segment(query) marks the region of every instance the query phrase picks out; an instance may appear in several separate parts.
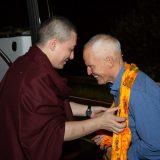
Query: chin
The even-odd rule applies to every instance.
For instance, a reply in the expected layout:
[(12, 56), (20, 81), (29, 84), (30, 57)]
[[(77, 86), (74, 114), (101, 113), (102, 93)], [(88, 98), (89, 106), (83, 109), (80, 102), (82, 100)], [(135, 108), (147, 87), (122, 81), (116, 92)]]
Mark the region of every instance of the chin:
[(56, 69), (63, 69), (65, 67), (63, 66), (60, 66), (56, 67)]
[(58, 68), (63, 69), (65, 65), (65, 64), (62, 64), (58, 66), (60, 67)]
[(98, 85), (104, 85), (105, 83), (101, 81), (97, 81)]

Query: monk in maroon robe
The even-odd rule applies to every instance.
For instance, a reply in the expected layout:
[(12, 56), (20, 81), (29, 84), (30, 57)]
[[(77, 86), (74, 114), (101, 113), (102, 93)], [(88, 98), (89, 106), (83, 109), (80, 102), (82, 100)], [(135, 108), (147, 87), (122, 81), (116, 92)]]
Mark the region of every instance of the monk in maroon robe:
[(0, 90), (0, 128), (4, 131), (0, 131), (0, 159), (5, 160), (24, 160), (26, 156), (26, 158), (36, 160), (59, 160), (62, 152), (62, 146), (64, 139), (64, 133), (65, 121), (73, 120), (73, 116), (70, 108), (68, 100), (69, 96), (69, 89), (66, 85), (65, 81), (60, 77), (50, 63), (46, 55), (42, 53), (40, 49), (35, 46), (30, 49), (30, 50), (27, 54), (19, 58), (12, 66), (9, 70), (2, 82)]
[[(77, 34), (73, 25), (66, 19), (62, 17), (53, 17), (40, 26), (39, 33), (39, 39), (37, 43), (31, 47), (28, 53), (17, 59), (8, 70), (0, 85), (0, 160), (69, 160), (73, 159), (78, 160), (77, 156), (79, 152), (75, 139), (77, 139), (100, 129), (104, 129), (112, 131), (116, 133), (122, 132), (126, 124), (122, 122), (126, 119), (114, 116), (115, 109), (108, 110), (104, 107), (89, 107), (86, 105), (69, 102), (69, 89), (66, 85), (65, 80), (59, 75), (55, 69), (62, 69), (68, 60), (72, 60), (74, 57), (74, 48), (76, 44)], [(73, 116), (95, 116), (95, 118), (81, 121), (80, 122), (74, 121)]]

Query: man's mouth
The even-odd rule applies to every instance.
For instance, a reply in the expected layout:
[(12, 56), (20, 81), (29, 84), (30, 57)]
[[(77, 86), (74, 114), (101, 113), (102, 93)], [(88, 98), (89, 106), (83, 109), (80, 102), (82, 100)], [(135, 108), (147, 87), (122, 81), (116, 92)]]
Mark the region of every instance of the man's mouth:
[(100, 76), (97, 75), (93, 75), (95, 79), (96, 77), (96, 79)]
[(68, 58), (64, 60), (64, 64), (66, 64), (69, 59)]

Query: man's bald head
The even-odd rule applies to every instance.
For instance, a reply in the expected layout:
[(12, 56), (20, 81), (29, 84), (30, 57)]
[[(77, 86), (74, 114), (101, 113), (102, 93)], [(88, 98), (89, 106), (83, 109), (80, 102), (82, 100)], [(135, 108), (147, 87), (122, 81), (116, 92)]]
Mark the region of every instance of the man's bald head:
[(84, 49), (84, 50), (88, 48), (90, 48), (92, 50), (92, 54), (94, 54), (94, 55), (99, 57), (102, 56), (113, 56), (113, 58), (120, 58), (121, 56), (121, 47), (119, 41), (115, 38), (109, 35), (103, 34), (99, 34), (93, 37), (85, 44)]

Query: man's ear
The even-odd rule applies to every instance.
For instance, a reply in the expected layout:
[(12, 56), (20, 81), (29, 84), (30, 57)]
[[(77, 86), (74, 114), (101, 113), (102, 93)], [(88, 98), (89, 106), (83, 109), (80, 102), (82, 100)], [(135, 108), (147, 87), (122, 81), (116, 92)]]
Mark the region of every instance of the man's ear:
[(111, 68), (114, 66), (114, 60), (112, 56), (107, 56), (105, 59), (106, 62), (108, 67)]
[(49, 49), (52, 51), (54, 51), (56, 46), (57, 40), (56, 39), (53, 39), (49, 40)]

